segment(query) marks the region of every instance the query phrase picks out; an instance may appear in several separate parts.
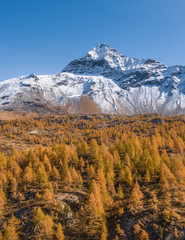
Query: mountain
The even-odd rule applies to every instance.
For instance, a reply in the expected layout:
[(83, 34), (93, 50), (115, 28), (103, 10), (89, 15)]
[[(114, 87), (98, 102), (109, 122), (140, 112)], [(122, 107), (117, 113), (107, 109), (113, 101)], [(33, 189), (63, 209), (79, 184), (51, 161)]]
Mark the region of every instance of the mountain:
[(58, 113), (66, 112), (75, 113), (98, 113), (123, 114), (152, 113), (161, 113), (166, 115), (181, 114), (185, 114), (185, 66), (176, 66), (168, 67), (163, 64), (152, 59), (140, 59), (130, 58), (118, 52), (111, 47), (105, 44), (100, 44), (94, 48), (84, 57), (73, 61), (66, 66), (60, 73), (52, 75), (38, 75), (32, 74), (28, 76), (24, 76), (0, 82), (0, 110), (11, 110), (32, 111), (40, 113), (49, 113), (47, 112)]

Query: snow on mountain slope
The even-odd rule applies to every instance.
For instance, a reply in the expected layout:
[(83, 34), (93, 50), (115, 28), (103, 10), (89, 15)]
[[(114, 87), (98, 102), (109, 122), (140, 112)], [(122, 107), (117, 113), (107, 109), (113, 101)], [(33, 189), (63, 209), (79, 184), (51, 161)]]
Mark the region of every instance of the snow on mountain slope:
[(53, 75), (35, 75), (33, 74), (0, 82), (0, 110), (18, 110), (35, 111), (45, 113), (55, 107), (67, 107), (67, 111), (72, 113), (79, 112), (79, 105), (81, 102), (82, 96), (86, 96), (86, 100), (83, 99), (83, 105), (85, 101), (88, 106), (82, 109), (92, 108), (98, 109), (103, 113), (108, 113), (129, 114), (155, 112), (162, 113), (168, 115), (185, 113), (185, 66), (178, 66), (168, 67), (157, 61), (150, 59), (145, 60), (126, 57), (125, 55), (119, 53), (114, 49), (105, 44), (100, 44), (94, 48), (84, 57), (73, 61), (64, 68), (61, 73)]

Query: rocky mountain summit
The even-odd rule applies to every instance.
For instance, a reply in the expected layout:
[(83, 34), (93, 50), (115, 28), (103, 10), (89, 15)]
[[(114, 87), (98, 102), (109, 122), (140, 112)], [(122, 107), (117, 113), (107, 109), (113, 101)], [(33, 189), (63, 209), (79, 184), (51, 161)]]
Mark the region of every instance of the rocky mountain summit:
[(166, 115), (181, 114), (185, 114), (185, 66), (176, 66), (168, 67), (163, 64), (152, 59), (140, 59), (130, 58), (118, 52), (111, 47), (105, 44), (99, 44), (87, 53), (85, 57), (73, 61), (66, 66), (60, 73), (53, 75), (38, 75), (32, 74), (28, 76), (24, 76), (0, 82), (0, 110), (11, 110), (32, 111), (40, 113), (45, 113), (52, 112), (59, 113), (63, 112), (76, 113), (97, 113), (122, 114), (155, 113), (161, 113)]

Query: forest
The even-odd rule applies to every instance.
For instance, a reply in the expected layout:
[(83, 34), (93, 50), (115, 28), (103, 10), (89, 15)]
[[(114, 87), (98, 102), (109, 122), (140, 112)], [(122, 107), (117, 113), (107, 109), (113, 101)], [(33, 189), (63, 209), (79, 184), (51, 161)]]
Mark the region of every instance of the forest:
[(127, 116), (93, 114), (95, 115), (73, 115), (30, 117), (26, 118), (22, 117), (10, 120), (0, 120), (0, 240), (74, 240), (136, 240), (185, 239), (185, 116), (179, 116), (165, 117), (161, 115), (152, 114)]

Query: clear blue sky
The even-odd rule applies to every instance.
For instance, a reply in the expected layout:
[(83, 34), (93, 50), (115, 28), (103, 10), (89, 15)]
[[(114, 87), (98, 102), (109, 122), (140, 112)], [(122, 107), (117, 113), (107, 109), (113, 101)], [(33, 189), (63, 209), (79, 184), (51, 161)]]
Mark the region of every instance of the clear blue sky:
[(72, 60), (76, 58), (84, 56), (90, 49), (99, 43), (107, 43), (122, 53), (132, 57), (143, 58), (153, 58), (162, 62), (168, 65), (173, 65), (178, 64), (185, 65), (185, 0), (0, 0), (0, 81), (13, 77), (32, 73), (39, 74), (49, 74), (56, 73), (62, 70), (64, 66)]

